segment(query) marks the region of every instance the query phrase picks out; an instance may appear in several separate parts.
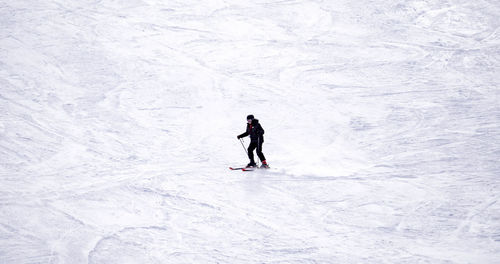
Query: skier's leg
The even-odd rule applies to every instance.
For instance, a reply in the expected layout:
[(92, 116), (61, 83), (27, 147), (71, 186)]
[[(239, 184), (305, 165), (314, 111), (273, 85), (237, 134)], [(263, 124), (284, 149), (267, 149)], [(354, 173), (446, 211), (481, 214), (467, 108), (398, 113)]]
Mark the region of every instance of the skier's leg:
[(259, 141), (256, 148), (257, 148), (257, 151), (256, 151), (259, 158), (262, 162), (266, 161), (266, 159), (262, 151), (262, 148), (263, 142), (261, 142)]
[(255, 164), (253, 151), (257, 148), (257, 146), (256, 142), (251, 141), (250, 145), (249, 143), (248, 152), (248, 156), (250, 160), (251, 165), (252, 164)]

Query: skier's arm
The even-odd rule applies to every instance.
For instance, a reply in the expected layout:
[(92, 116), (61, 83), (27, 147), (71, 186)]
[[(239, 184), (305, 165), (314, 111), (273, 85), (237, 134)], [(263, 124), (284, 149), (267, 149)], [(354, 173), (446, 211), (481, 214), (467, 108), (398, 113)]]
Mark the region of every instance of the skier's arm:
[(247, 132), (244, 133), (237, 136), (238, 139), (248, 136), (250, 134)]
[(259, 136), (259, 137), (264, 135), (264, 131), (265, 132), (261, 125), (260, 126), (260, 122), (257, 127), (257, 133)]

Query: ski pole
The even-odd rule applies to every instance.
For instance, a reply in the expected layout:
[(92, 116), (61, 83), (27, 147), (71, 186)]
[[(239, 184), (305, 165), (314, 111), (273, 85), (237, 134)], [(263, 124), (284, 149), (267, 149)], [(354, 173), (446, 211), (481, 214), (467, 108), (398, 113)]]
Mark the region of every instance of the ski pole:
[[(261, 149), (259, 151), (259, 145), (260, 147), (261, 148), (260, 140), (260, 136), (258, 139), (257, 148), (257, 152), (261, 151)], [(260, 156), (257, 160), (257, 167), (260, 167), (260, 160), (259, 162)]]
[(247, 155), (248, 157), (248, 152), (244, 145), (243, 141), (244, 140), (240, 138), (239, 140), (242, 146), (245, 151), (245, 152)]

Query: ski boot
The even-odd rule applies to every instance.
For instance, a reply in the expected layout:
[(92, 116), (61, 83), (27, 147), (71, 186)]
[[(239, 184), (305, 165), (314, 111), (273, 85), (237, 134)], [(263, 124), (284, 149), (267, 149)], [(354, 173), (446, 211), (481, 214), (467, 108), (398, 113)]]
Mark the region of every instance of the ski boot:
[(248, 168), (253, 168), (257, 167), (257, 164), (255, 162), (251, 162), (245, 167)]
[(262, 161), (262, 165), (259, 167), (262, 169), (269, 169), (270, 168), (266, 161), (264, 161), (266, 160)]

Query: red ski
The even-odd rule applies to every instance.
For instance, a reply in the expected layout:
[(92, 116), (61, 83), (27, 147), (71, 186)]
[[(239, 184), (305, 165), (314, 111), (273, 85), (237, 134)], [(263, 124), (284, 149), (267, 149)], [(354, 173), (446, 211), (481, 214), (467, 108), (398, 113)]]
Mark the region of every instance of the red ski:
[(265, 168), (253, 167), (229, 167), (230, 170), (236, 170), (247, 171), (251, 171), (263, 169), (266, 170), (264, 169), (269, 169), (269, 167)]

